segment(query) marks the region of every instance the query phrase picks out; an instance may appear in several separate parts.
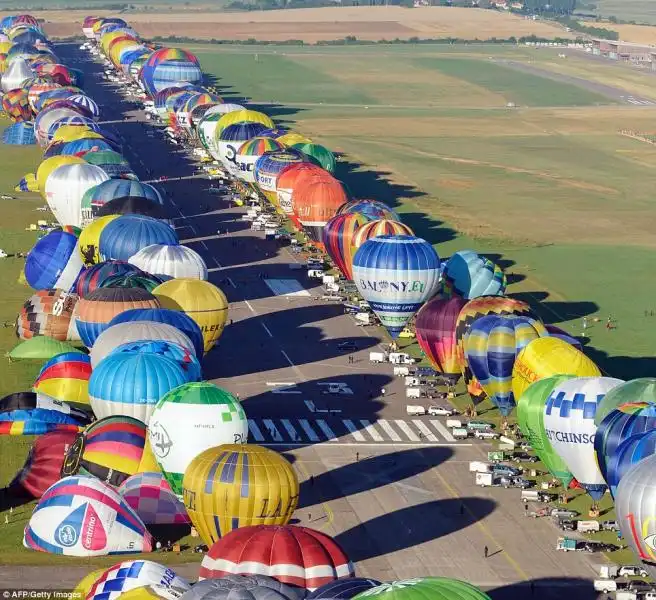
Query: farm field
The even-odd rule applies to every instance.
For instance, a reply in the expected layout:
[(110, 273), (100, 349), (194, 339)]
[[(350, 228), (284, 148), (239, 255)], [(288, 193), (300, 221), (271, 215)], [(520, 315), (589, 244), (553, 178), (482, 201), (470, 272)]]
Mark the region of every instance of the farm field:
[(594, 24), (596, 26), (616, 31), (618, 32), (620, 40), (627, 41), (639, 44), (656, 45), (656, 17), (652, 18), (653, 25), (639, 25), (625, 24), (603, 23)]
[(652, 0), (595, 0), (594, 3), (596, 5), (598, 14), (605, 17), (614, 16), (624, 21), (632, 21), (650, 23), (656, 24), (656, 7)]
[[(513, 283), (509, 291), (532, 301), (544, 301), (543, 316), (548, 322), (561, 323), (574, 334), (582, 335), (581, 317), (588, 316), (591, 354), (609, 374), (629, 378), (653, 373), (653, 301), (654, 286), (644, 276), (654, 261), (652, 180), (656, 163), (656, 147), (618, 135), (618, 129), (653, 131), (654, 109), (619, 105), (584, 88), (531, 76), (523, 77), (501, 63), (485, 63), (498, 49), (491, 46), (460, 50), (420, 47), (416, 52), (391, 50), (381, 57), (369, 49), (351, 48), (348, 54), (338, 49), (248, 48), (196, 48), (205, 69), (219, 77), (218, 84), (227, 98), (244, 97), (272, 106), (265, 110), (344, 155), (339, 172), (357, 196), (381, 198), (397, 207), (417, 233), (433, 242), (445, 257), (455, 250), (470, 247), (489, 254), (505, 267)], [(504, 59), (526, 61), (527, 49), (501, 49)], [(541, 60), (557, 73), (556, 51), (541, 51)], [(598, 64), (582, 57), (574, 66), (594, 73)], [(631, 72), (617, 76), (630, 92)], [(616, 321), (617, 329), (604, 328), (609, 315)], [(514, 102), (522, 108), (506, 109), (507, 102)]]

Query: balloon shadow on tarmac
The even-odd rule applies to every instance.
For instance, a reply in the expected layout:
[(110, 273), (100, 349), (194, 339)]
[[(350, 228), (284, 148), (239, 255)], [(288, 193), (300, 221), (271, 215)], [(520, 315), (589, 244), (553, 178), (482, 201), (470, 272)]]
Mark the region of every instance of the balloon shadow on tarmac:
[(464, 497), (431, 501), (411, 506), (378, 516), (337, 535), (335, 539), (342, 547), (353, 563), (411, 548), (464, 529), (482, 520), (493, 512), (497, 506), (496, 502), (486, 498), (474, 497)]
[[(304, 480), (300, 485), (299, 509), (372, 490), (401, 481), (413, 483), (406, 481), (447, 461), (453, 456), (453, 449), (441, 446), (407, 450), (363, 458), (337, 467)], [(329, 466), (324, 458), (324, 465)], [(418, 488), (422, 484), (417, 482)]]
[(575, 598), (579, 600), (594, 600), (604, 595), (594, 590), (593, 581), (579, 578), (557, 577), (553, 578), (540, 578), (485, 590), (492, 600), (560, 600), (564, 598)]

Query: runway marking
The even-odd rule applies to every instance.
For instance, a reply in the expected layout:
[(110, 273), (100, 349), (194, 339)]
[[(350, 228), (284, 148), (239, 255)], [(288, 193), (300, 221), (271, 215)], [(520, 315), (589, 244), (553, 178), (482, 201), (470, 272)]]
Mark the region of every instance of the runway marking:
[(213, 268), (208, 268), (207, 271), (209, 273), (217, 272), (222, 270), (222, 268), (218, 267), (211, 267)]
[(362, 442), (366, 441), (363, 435), (360, 433), (351, 420), (344, 420), (343, 422), (345, 426), (346, 426), (353, 436), (357, 441)]
[(328, 439), (329, 442), (333, 443), (338, 442), (338, 439), (336, 438), (334, 433), (323, 419), (319, 419), (315, 422), (321, 430)]
[(273, 335), (267, 326), (263, 321), (260, 321), (260, 323), (270, 338), (271, 338), (275, 337)]
[(248, 419), (248, 424), (249, 430), (257, 442), (266, 440), (256, 422), (252, 419)]
[(389, 424), (386, 420), (381, 419), (377, 421), (377, 422), (388, 436), (394, 441), (400, 442), (401, 438), (396, 432)]
[(295, 440), (297, 437), (297, 433), (295, 429), (291, 423), (288, 419), (282, 419), (281, 421), (288, 434), (289, 434), (291, 438)]
[(282, 437), (280, 433), (271, 419), (264, 419), (264, 423), (269, 431), (270, 433), (271, 431), (272, 436), (275, 441), (282, 441)]
[(413, 424), (418, 428), (423, 435), (427, 439), (432, 442), (436, 442), (437, 438), (431, 431), (422, 421), (418, 420), (413, 420)]
[(289, 364), (291, 366), (295, 368), (297, 367), (289, 357), (285, 351), (281, 349), (281, 353), (287, 361)]
[(247, 306), (251, 311), (252, 313), (257, 314), (255, 310), (252, 306), (248, 301), (249, 300), (244, 300), (244, 301)]
[(410, 440), (416, 442), (420, 441), (419, 437), (412, 431), (405, 421), (400, 420), (396, 420), (395, 422), (399, 428), (403, 431)]
[(447, 441), (451, 442), (455, 442), (455, 439), (449, 431), (440, 421), (436, 420), (431, 420), (430, 422), (435, 428)]
[(227, 279), (227, 280), (234, 289), (237, 289), (237, 287), (233, 281), (229, 276)]
[(311, 427), (306, 419), (300, 419), (299, 422), (301, 426), (311, 441), (316, 442), (320, 439)]
[(360, 420), (360, 422), (363, 426), (365, 431), (376, 441), (383, 441), (383, 437), (382, 437), (371, 423), (367, 420)]

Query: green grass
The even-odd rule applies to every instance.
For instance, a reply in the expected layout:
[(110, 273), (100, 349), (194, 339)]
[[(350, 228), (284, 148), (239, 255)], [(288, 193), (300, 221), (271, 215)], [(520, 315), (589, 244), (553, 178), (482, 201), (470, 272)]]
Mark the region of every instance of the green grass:
[(436, 58), (428, 59), (422, 58), (417, 61), (420, 66), (438, 71), (449, 76), (456, 77), (487, 89), (504, 95), (508, 101), (520, 106), (581, 106), (599, 104), (607, 104), (608, 100), (604, 97), (573, 85), (550, 80), (523, 72), (486, 60), (463, 58)]
[(597, 8), (596, 13), (602, 16), (607, 17), (614, 16), (623, 21), (635, 21), (639, 23), (645, 23), (656, 24), (656, 7), (653, 0), (593, 0)]

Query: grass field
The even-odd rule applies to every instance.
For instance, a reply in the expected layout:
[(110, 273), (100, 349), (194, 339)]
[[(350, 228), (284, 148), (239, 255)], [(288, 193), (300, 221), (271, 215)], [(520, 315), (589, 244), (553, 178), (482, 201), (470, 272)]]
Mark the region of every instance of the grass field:
[(656, 7), (653, 0), (594, 0), (597, 10), (597, 14), (605, 17), (614, 16), (623, 21), (632, 21), (656, 24)]

